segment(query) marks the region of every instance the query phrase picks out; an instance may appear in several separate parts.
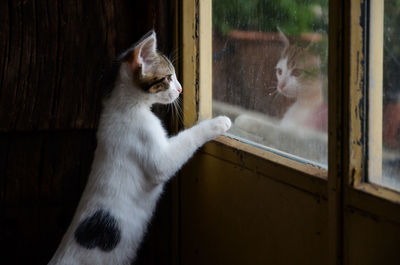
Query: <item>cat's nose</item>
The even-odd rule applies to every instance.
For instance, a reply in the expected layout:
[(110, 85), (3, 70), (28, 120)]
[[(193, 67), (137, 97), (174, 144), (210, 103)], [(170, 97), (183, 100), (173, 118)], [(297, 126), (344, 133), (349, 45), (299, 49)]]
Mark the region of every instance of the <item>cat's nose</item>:
[(283, 88), (287, 85), (285, 83), (281, 83), (278, 85), (279, 89), (283, 90)]
[(177, 90), (179, 93), (179, 95), (182, 91), (182, 88), (180, 87), (178, 87)]

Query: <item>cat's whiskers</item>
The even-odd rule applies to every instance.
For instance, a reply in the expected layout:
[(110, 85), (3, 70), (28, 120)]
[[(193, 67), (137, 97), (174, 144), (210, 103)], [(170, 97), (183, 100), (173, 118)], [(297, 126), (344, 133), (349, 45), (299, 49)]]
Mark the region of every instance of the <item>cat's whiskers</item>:
[(269, 96), (271, 97), (270, 102), (275, 102), (275, 101), (280, 94), (278, 90), (276, 89), (275, 91), (268, 93), (268, 97)]
[(168, 108), (171, 109), (172, 115), (173, 115), (173, 119), (177, 119), (178, 123), (182, 123), (183, 121), (182, 110), (180, 102), (181, 102), (181, 98), (179, 96), (177, 99), (172, 102), (173, 103), (168, 104)]
[(189, 111), (188, 108), (183, 105), (183, 101), (182, 97), (179, 97), (177, 100), (179, 104), (180, 105), (178, 105), (181, 111), (182, 114), (184, 109), (184, 111)]
[(173, 64), (175, 64), (176, 60), (179, 59), (180, 51), (182, 50), (179, 48), (174, 49), (169, 55), (168, 58), (171, 62)]
[(273, 86), (266, 87), (265, 92), (269, 93), (267, 94), (269, 95), (273, 93), (271, 92), (275, 92), (277, 89), (277, 82), (275, 82), (271, 85)]
[(175, 106), (177, 110), (178, 115), (179, 115), (180, 122), (183, 123), (183, 114), (182, 105), (183, 107), (182, 102), (182, 98), (178, 98), (178, 100), (175, 105)]
[[(268, 96), (276, 95), (278, 92), (277, 88), (275, 87), (274, 86), (274, 90), (268, 93)], [(272, 90), (271, 88), (270, 90)]]

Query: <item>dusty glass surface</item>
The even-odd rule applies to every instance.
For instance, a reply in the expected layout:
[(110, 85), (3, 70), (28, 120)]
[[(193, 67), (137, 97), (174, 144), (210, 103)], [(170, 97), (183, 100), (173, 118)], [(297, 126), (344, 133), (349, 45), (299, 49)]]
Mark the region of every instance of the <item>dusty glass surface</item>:
[[(384, 9), (383, 52), (383, 81), (382, 90), (383, 90), (382, 99), (382, 174), (370, 175), (370, 181), (394, 189), (400, 190), (400, 1), (388, 0), (384, 0)], [(371, 16), (375, 14), (371, 10)], [(368, 126), (374, 126), (373, 123)], [(370, 98), (370, 101), (375, 99)]]
[(244, 141), (262, 148), (268, 148), (288, 157), (305, 159), (326, 168), (327, 164), (327, 123), (328, 115), (327, 102), (328, 0), (290, 0), (282, 1), (260, 0), (213, 0), (213, 115), (228, 115), (232, 120), (233, 124), (229, 134)]

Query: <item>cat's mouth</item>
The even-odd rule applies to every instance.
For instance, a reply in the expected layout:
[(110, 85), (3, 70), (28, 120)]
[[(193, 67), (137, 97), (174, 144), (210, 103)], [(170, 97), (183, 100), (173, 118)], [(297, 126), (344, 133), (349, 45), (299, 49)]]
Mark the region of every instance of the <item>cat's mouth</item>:
[(295, 93), (291, 91), (286, 89), (282, 89), (278, 87), (277, 90), (278, 92), (288, 98), (294, 98), (296, 97), (296, 93)]
[(172, 103), (178, 99), (179, 97), (179, 93), (172, 93), (169, 95), (170, 101), (170, 103)]
[(160, 103), (163, 104), (172, 104), (177, 101), (177, 100), (179, 97), (179, 93), (170, 93), (161, 98)]

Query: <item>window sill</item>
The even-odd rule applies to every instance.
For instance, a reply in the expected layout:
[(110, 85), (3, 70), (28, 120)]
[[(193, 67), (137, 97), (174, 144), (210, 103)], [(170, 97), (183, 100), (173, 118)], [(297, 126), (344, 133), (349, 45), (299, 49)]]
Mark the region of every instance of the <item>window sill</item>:
[(391, 222), (400, 223), (400, 195), (396, 192), (371, 183), (360, 183), (353, 186), (348, 186), (349, 196), (346, 197), (345, 206), (347, 208), (358, 210), (370, 215), (374, 216), (376, 220), (378, 215), (380, 219), (390, 220)]
[(202, 152), (222, 160), (252, 171), (260, 175), (291, 186), (295, 188), (320, 197), (327, 199), (327, 179), (328, 171), (324, 169), (307, 162), (298, 161), (287, 158), (266, 150), (255, 147), (228, 136), (218, 136), (215, 140), (208, 143), (201, 149)]

